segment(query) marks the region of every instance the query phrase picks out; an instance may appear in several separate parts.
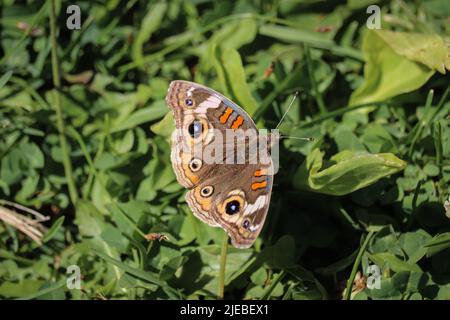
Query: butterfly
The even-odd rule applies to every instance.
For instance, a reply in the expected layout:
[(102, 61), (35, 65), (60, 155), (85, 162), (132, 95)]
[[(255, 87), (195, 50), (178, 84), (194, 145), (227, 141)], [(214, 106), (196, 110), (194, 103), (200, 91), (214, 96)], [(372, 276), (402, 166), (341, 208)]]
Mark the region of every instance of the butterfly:
[[(219, 135), (223, 137), (230, 131), (241, 131), (256, 132), (256, 136), (250, 137), (245, 141), (249, 144), (256, 145), (256, 139), (260, 138), (256, 125), (250, 116), (238, 105), (214, 90), (196, 83), (185, 81), (177, 80), (171, 82), (166, 97), (166, 102), (173, 114), (176, 128), (172, 135), (171, 142), (171, 161), (178, 182), (187, 189), (186, 201), (195, 216), (202, 221), (213, 227), (221, 227), (227, 232), (234, 247), (241, 248), (248, 248), (255, 242), (263, 227), (269, 207), (273, 182), (273, 162), (271, 158), (267, 161), (263, 161), (259, 158), (255, 161), (246, 160), (239, 163), (230, 163), (225, 161), (220, 163), (208, 161), (191, 150), (195, 147), (208, 148), (215, 144), (225, 148), (229, 147), (229, 141), (218, 139)], [(223, 155), (219, 155), (216, 149), (212, 154), (219, 160), (223, 160)], [(269, 145), (273, 145), (277, 138), (269, 135)], [(235, 151), (239, 150), (239, 142), (230, 146)], [(249, 156), (249, 151), (244, 154)]]

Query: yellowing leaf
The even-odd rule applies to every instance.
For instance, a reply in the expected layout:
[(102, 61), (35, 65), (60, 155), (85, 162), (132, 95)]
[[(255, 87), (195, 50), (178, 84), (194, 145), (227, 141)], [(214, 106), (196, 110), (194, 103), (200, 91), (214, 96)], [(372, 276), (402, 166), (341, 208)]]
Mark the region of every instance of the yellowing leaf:
[(442, 38), (434, 34), (425, 34), (401, 32), (395, 32), (387, 30), (377, 30), (376, 34), (398, 54), (403, 56), (411, 60), (419, 62), (426, 65), (431, 69), (434, 69), (445, 75), (445, 69), (450, 70), (450, 49), (447, 48)]
[(412, 91), (420, 87), (433, 75), (434, 71), (423, 64), (411, 60), (397, 53), (374, 31), (367, 31), (364, 36), (362, 48), (366, 62), (364, 69), (364, 82), (352, 95), (350, 101), (350, 105), (354, 105), (379, 101), (405, 93)]

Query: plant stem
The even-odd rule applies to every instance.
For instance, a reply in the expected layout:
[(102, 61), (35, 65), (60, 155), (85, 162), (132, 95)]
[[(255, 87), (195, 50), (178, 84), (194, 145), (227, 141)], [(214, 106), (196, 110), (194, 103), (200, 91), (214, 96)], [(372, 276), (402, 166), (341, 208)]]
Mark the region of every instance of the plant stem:
[(53, 83), (55, 88), (54, 95), (54, 99), (57, 121), (57, 126), (62, 154), (62, 159), (70, 197), (72, 204), (76, 204), (78, 197), (75, 185), (73, 178), (72, 169), (64, 128), (65, 128), (62, 111), (62, 103), (60, 91), (61, 89), (61, 83), (60, 66), (57, 53), (56, 26), (55, 0), (51, 0), (50, 13), (50, 26), (51, 48), (51, 52)]
[(228, 243), (228, 235), (225, 231), (221, 248), (220, 264), (219, 277), (218, 295), (218, 299), (223, 299), (224, 297), (225, 277), (225, 272), (227, 255)]
[(273, 279), (271, 283), (266, 289), (261, 298), (261, 300), (267, 300), (269, 299), (272, 292), (276, 286), (283, 278), (286, 274), (285, 270), (282, 270), (281, 272), (277, 274), (275, 278)]
[(413, 153), (416, 142), (420, 137), (423, 131), (423, 130), (430, 119), (429, 118), (429, 117), (431, 113), (431, 108), (432, 102), (434, 95), (434, 91), (432, 88), (427, 95), (424, 111), (423, 118), (419, 120), (416, 126), (413, 131), (412, 131), (414, 135), (413, 135), (411, 143), (408, 154), (409, 158), (411, 158)]
[(436, 157), (436, 164), (438, 165), (440, 174), (442, 177), (443, 173), (443, 165), (442, 156), (443, 152), (442, 131), (441, 124), (438, 120), (434, 126), (432, 127), (434, 135), (433, 140), (434, 140)]
[(309, 46), (305, 44), (304, 47), (305, 51), (305, 55), (309, 78), (313, 91), (314, 96), (316, 100), (316, 102), (319, 108), (320, 113), (323, 115), (327, 113), (327, 109), (325, 105), (321, 94), (318, 89), (313, 69)]
[(366, 237), (359, 251), (355, 261), (352, 269), (351, 274), (347, 282), (347, 283), (344, 300), (350, 300), (354, 280), (356, 276), (357, 271), (361, 261), (363, 253), (364, 253), (369, 242), (373, 235), (374, 235), (375, 231), (370, 231)]
[(412, 211), (410, 216), (406, 224), (406, 230), (410, 230), (415, 219), (415, 215), (417, 211), (416, 212), (417, 206), (417, 200), (420, 193), (420, 191), (422, 184), (424, 181), (423, 180), (419, 180), (416, 186), (413, 197), (412, 202)]

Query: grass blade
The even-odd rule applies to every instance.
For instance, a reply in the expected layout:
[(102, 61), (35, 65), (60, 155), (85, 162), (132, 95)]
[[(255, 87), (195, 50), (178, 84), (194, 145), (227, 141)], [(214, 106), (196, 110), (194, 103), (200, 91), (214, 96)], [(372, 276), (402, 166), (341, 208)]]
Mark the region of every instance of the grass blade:
[(52, 226), (47, 232), (43, 238), (42, 241), (43, 243), (47, 242), (54, 237), (54, 236), (58, 231), (62, 225), (65, 219), (65, 217), (63, 216), (61, 216), (54, 222)]
[(179, 299), (177, 292), (171, 288), (164, 282), (160, 280), (154, 276), (150, 273), (143, 270), (137, 269), (130, 266), (107, 255), (97, 250), (92, 251), (101, 258), (108, 262), (113, 264), (125, 272), (135, 277), (161, 287), (165, 289), (166, 293), (168, 293), (169, 297), (173, 299)]
[(1, 77), (0, 78), (0, 89), (8, 82), (12, 75), (12, 71), (9, 71), (6, 73)]
[(368, 235), (366, 237), (359, 251), (355, 261), (352, 269), (351, 274), (347, 282), (347, 283), (344, 300), (350, 300), (354, 280), (356, 276), (357, 271), (361, 262), (362, 256), (364, 253), (370, 240), (375, 233), (375, 231), (370, 231)]

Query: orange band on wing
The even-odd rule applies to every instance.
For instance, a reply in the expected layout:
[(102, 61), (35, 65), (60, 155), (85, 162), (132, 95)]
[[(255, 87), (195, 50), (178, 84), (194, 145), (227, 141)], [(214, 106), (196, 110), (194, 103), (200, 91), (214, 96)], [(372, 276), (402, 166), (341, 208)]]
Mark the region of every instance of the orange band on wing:
[(254, 183), (253, 182), (251, 186), (252, 190), (257, 190), (263, 188), (265, 188), (267, 186), (267, 182), (265, 181), (261, 182), (258, 182)]
[(233, 109), (231, 108), (227, 108), (223, 114), (221, 115), (219, 119), (222, 124), (226, 123), (233, 111)]
[(242, 116), (238, 116), (234, 122), (233, 123), (231, 127), (231, 129), (236, 129), (238, 128), (243, 124), (244, 120)]
[(258, 169), (260, 170), (256, 170), (254, 173), (254, 176), (257, 177), (263, 176), (267, 175), (267, 170), (263, 169)]

